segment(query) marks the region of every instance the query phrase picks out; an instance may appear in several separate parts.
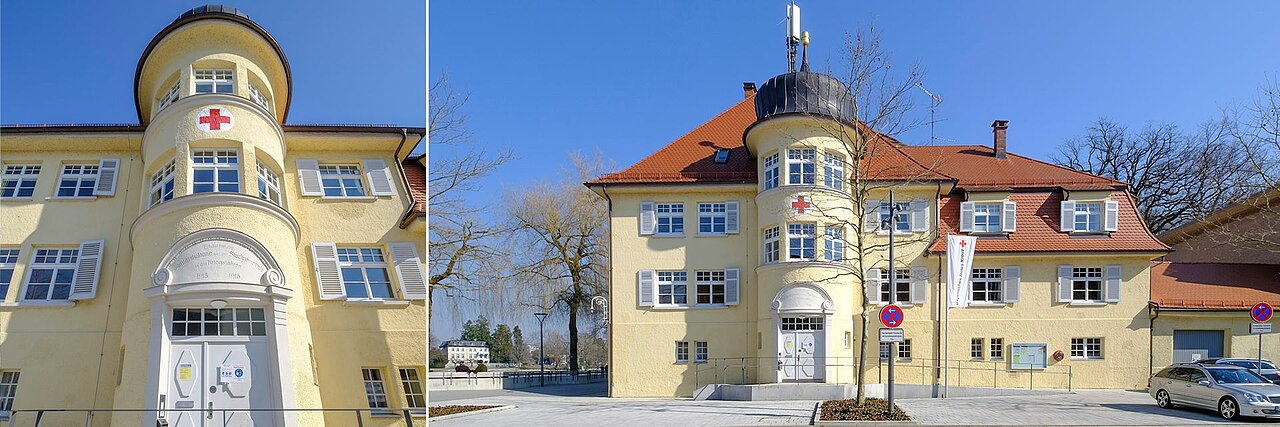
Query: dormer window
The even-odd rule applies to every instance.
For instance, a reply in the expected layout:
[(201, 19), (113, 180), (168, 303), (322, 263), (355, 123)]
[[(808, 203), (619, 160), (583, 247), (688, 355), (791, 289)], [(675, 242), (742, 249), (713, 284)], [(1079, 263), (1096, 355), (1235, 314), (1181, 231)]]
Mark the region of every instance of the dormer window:
[(195, 93), (234, 93), (234, 79), (232, 70), (215, 70), (208, 69), (204, 70), (195, 70)]
[(713, 159), (714, 163), (721, 164), (727, 163), (731, 150), (727, 148), (718, 148)]
[(1074, 230), (1080, 232), (1098, 232), (1102, 231), (1101, 223), (1102, 219), (1102, 203), (1098, 202), (1077, 202), (1075, 205), (1074, 222), (1075, 222)]

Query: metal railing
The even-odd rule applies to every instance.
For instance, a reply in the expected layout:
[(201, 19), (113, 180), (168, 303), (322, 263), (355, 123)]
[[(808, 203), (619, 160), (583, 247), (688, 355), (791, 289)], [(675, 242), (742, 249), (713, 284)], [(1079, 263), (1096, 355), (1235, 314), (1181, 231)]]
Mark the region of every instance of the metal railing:
[(428, 373), (428, 381), (439, 381), (445, 384), (461, 383), (478, 384), (487, 381), (494, 382), (494, 381), (524, 386), (529, 386), (543, 384), (567, 384), (588, 383), (607, 380), (608, 370), (603, 369), (587, 370), (575, 372), (566, 370), (541, 372), (537, 371), (494, 371), (475, 373), (469, 373), (448, 371)]
[[(405, 427), (414, 427), (414, 418), (424, 418), (428, 417), (427, 408), (322, 408), (264, 409), (202, 409), (198, 408), (184, 409), (164, 408), (166, 409), (15, 409), (11, 411), (7, 426), (12, 427), (22, 426), (41, 427), (53, 417), (58, 418), (56, 426), (70, 426), (66, 423), (79, 418), (77, 416), (57, 417), (56, 415), (84, 413), (84, 426), (88, 427), (92, 425), (94, 415), (100, 413), (155, 413), (158, 419), (156, 423), (157, 427), (168, 426), (171, 413), (184, 412), (196, 412), (209, 419), (214, 419), (216, 413), (225, 427), (227, 420), (228, 412), (258, 412), (283, 413), (322, 412), (351, 413), (355, 421), (354, 426), (363, 427), (367, 417), (388, 418), (394, 417), (403, 419)], [(24, 418), (29, 415), (32, 424), (17, 424), (20, 417)]]
[[(1073, 377), (1071, 365), (1054, 365), (1029, 369), (1015, 369), (1005, 360), (985, 360), (953, 359), (948, 361), (896, 359), (895, 381), (900, 384), (931, 385), (941, 385), (945, 375), (949, 386), (962, 387), (1020, 388), (1035, 390), (1038, 385), (1041, 389), (1060, 389), (1073, 390)], [(755, 376), (763, 369), (780, 369), (778, 358), (769, 356), (752, 356), (748, 357), (731, 357), (709, 358), (704, 362), (691, 362), (688, 369), (692, 371), (695, 391), (705, 384), (760, 384), (764, 382)], [(815, 380), (824, 380), (829, 383), (854, 383), (857, 367), (857, 358), (852, 356), (813, 357), (814, 366)], [(869, 358), (864, 365), (867, 370), (866, 380), (884, 384), (887, 380), (887, 359)], [(846, 380), (842, 380), (842, 375), (851, 376)]]

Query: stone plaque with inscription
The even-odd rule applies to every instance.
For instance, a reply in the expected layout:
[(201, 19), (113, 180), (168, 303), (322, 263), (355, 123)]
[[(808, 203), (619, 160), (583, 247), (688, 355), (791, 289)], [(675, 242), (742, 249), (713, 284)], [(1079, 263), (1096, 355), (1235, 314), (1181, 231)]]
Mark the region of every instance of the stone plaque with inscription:
[(198, 283), (244, 283), (255, 284), (260, 283), (264, 274), (268, 269), (253, 251), (235, 242), (219, 240), (205, 240), (184, 248), (174, 256), (167, 267), (171, 276), (171, 284)]

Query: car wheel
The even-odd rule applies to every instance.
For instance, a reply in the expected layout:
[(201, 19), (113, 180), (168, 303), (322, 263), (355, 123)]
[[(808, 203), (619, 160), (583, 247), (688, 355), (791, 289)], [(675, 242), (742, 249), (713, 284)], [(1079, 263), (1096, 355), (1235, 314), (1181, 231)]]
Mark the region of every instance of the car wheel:
[(1239, 415), (1239, 410), (1238, 403), (1232, 398), (1228, 397), (1220, 400), (1218, 407), (1220, 415), (1227, 420), (1235, 420)]
[(1159, 390), (1156, 395), (1157, 405), (1161, 408), (1168, 408), (1172, 407), (1171, 401), (1168, 393), (1164, 390)]

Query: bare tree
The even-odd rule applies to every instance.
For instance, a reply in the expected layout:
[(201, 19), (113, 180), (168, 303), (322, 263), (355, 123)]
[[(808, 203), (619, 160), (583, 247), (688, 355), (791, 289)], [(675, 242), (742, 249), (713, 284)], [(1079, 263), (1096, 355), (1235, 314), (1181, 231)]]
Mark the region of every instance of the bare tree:
[(557, 182), (536, 184), (507, 194), (507, 213), (516, 232), (512, 241), (523, 249), (512, 254), (517, 281), (537, 294), (539, 308), (564, 314), (568, 321), (569, 359), (570, 370), (578, 371), (579, 317), (595, 295), (607, 295), (607, 215), (605, 203), (580, 183), (601, 175), (603, 164), (598, 154), (590, 159), (576, 155), (571, 156), (574, 167), (572, 174)]
[(490, 239), (504, 231), (500, 226), (483, 220), (484, 206), (466, 201), (466, 195), (474, 193), (478, 181), (511, 158), (508, 152), (493, 154), (475, 146), (466, 116), (462, 110), (470, 97), (452, 89), (447, 75), (443, 75), (432, 83), (429, 92), (429, 144), (432, 154), (429, 176), (430, 233), (429, 240), (429, 317), (437, 290), (445, 291), (447, 296), (463, 296), (467, 292), (490, 283), (491, 262), (502, 257), (490, 243)]
[(1248, 105), (1229, 111), (1230, 122), (1229, 135), (1243, 152), (1247, 161), (1247, 172), (1257, 179), (1253, 196), (1243, 201), (1258, 212), (1263, 220), (1254, 222), (1255, 226), (1248, 229), (1232, 230), (1228, 244), (1280, 254), (1280, 195), (1280, 142), (1280, 83), (1273, 79), (1264, 83), (1260, 88), (1258, 96)]

